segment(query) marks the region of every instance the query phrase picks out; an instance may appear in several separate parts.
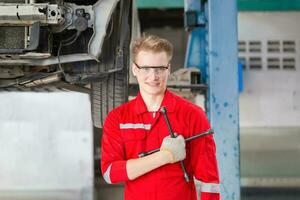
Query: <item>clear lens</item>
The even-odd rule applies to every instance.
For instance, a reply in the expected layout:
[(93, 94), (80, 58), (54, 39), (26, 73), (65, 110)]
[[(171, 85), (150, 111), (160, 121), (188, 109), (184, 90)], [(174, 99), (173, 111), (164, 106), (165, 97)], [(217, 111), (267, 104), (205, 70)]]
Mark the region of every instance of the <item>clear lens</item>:
[(169, 64), (166, 65), (168, 66), (140, 66), (136, 63), (134, 61), (134, 63), (142, 74), (145, 75), (149, 75), (151, 72), (152, 71), (157, 75), (164, 75), (167, 70), (168, 70), (169, 66)]
[(168, 68), (164, 67), (141, 67), (140, 70), (140, 72), (144, 74), (144, 75), (148, 75), (152, 73), (155, 73), (157, 75), (162, 75), (166, 72)]

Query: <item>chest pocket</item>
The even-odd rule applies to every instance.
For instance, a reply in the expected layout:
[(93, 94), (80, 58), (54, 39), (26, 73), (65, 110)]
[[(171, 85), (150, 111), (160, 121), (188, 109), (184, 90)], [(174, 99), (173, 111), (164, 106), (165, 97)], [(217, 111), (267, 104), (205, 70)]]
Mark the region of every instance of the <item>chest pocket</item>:
[(125, 152), (127, 159), (136, 158), (137, 158), (139, 153), (143, 152), (145, 148), (146, 138), (146, 132), (149, 128), (150, 130), (150, 125), (140, 124), (122, 124), (124, 125), (120, 126), (121, 131), (123, 140), (125, 145)]
[(122, 135), (124, 143), (125, 142), (129, 142), (141, 140), (145, 139), (146, 135), (146, 134), (145, 130), (141, 129), (124, 129), (126, 130), (122, 130)]

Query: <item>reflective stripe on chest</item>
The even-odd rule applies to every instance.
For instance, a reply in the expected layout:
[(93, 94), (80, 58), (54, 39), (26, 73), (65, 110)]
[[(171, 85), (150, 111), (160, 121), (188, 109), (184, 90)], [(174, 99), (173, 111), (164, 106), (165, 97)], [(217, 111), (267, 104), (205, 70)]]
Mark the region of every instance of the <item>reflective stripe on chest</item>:
[(120, 129), (141, 129), (150, 130), (151, 128), (151, 124), (135, 123), (123, 123), (125, 124), (120, 124)]

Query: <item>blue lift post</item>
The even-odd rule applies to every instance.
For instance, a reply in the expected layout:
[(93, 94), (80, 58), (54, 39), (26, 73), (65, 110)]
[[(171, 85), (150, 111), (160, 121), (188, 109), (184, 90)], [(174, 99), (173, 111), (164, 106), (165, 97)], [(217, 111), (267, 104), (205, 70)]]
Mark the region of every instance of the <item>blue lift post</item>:
[(220, 168), (221, 178), (221, 191), (223, 199), (230, 200), (240, 199), (240, 187), (239, 136), (239, 110), (238, 105), (239, 101), (238, 82), (238, 70), (237, 47), (237, 4), (236, 0), (227, 0), (225, 4), (223, 0), (208, 0), (208, 20), (209, 24), (208, 33), (208, 83), (209, 87), (208, 94), (208, 109), (211, 122), (216, 132), (216, 139), (218, 151), (218, 160)]
[(187, 17), (187, 13), (192, 13), (189, 11), (196, 11), (198, 16), (197, 25), (192, 28), (190, 32), (185, 64), (186, 67), (198, 67), (201, 71), (203, 81), (208, 85), (206, 104), (206, 109), (212, 125), (215, 131), (215, 137), (217, 145), (217, 155), (219, 166), (221, 181), (221, 198), (225, 200), (240, 200), (240, 189), (239, 132), (239, 113), (238, 105), (239, 101), (238, 82), (237, 38), (237, 0), (226, 0), (226, 2), (219, 0), (210, 0), (206, 1), (194, 0), (185, 0), (185, 15), (189, 20), (191, 16)]
[(207, 28), (206, 30), (207, 21), (205, 16), (204, 7), (199, 0), (184, 0), (185, 22), (185, 27), (188, 29), (189, 33), (187, 48), (186, 53), (184, 67), (196, 67), (200, 69), (202, 75), (201, 76), (202, 82), (206, 82), (206, 72), (207, 62), (206, 58), (207, 56), (206, 52), (207, 42), (206, 38), (207, 34)]

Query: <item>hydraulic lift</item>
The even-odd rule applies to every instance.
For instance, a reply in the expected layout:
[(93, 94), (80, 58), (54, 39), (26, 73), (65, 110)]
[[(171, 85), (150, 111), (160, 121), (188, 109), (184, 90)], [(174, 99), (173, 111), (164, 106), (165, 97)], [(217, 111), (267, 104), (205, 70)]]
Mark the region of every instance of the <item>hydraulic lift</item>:
[(185, 26), (189, 31), (189, 40), (186, 54), (185, 67), (196, 67), (200, 69), (202, 81), (208, 86), (206, 93), (206, 110), (215, 133), (215, 137), (217, 145), (217, 153), (221, 182), (221, 198), (227, 200), (231, 199), (236, 200), (240, 199), (240, 177), (239, 146), (239, 124), (238, 103), (239, 99), (238, 86), (238, 72), (237, 49), (237, 0), (222, 1), (218, 0), (184, 0), (185, 20)]

